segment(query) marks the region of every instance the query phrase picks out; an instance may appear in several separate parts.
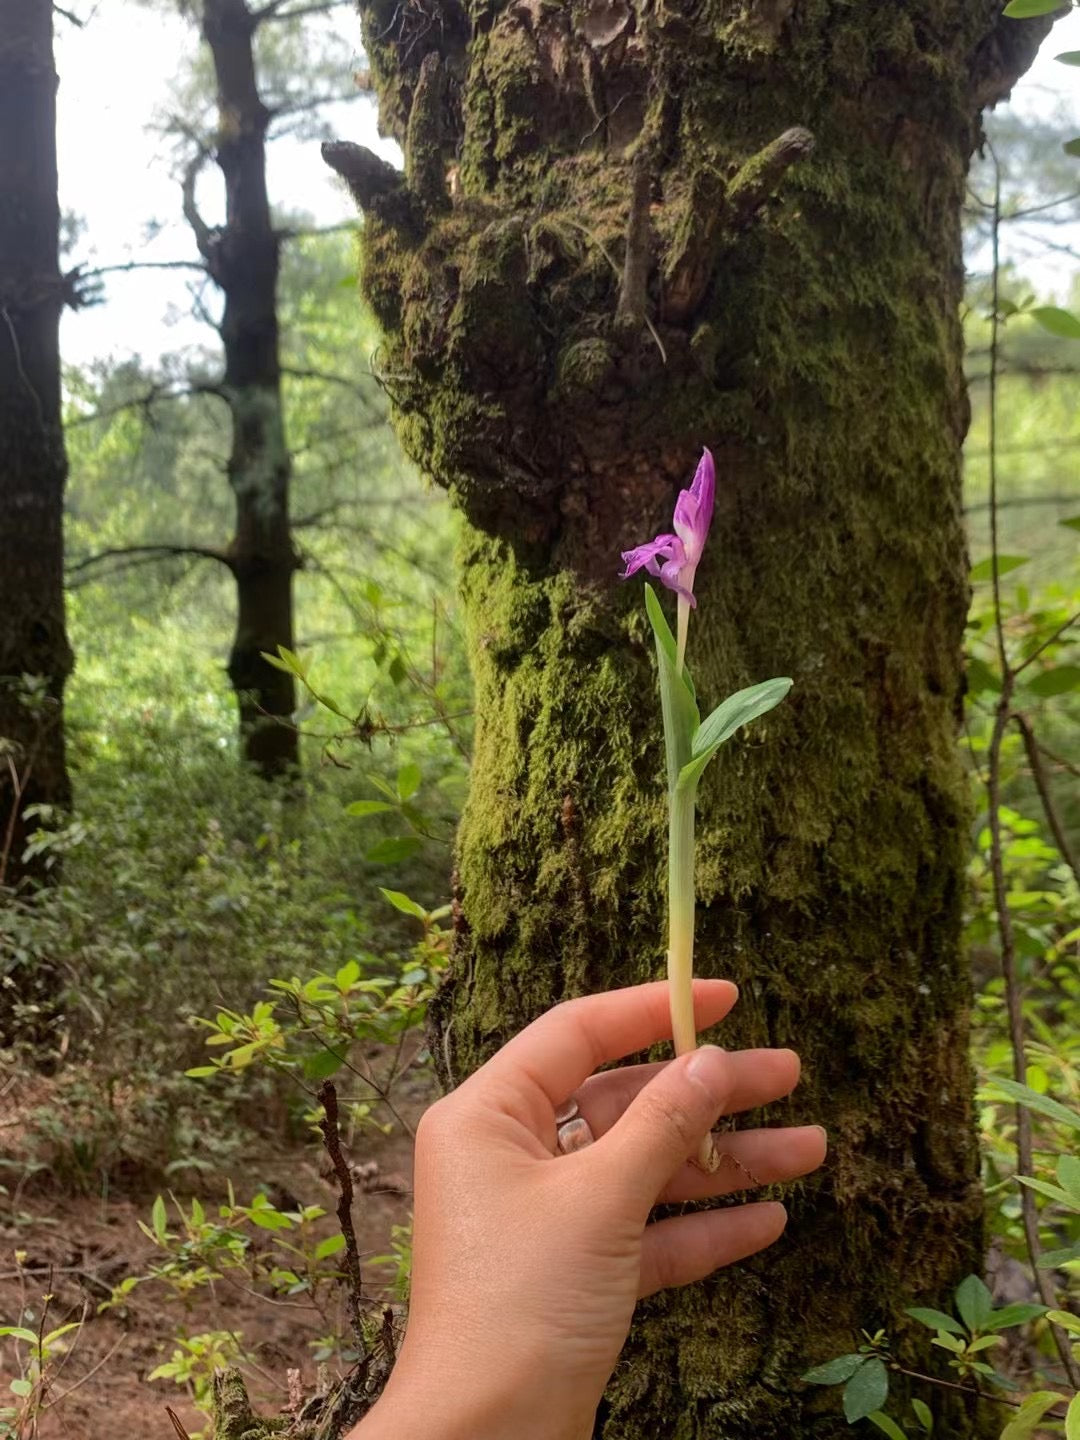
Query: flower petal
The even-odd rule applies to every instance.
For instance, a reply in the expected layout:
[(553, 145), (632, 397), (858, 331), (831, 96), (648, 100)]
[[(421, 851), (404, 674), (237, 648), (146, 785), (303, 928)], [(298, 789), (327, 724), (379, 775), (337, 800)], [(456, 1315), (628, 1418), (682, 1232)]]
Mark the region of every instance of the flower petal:
[(682, 543), (675, 534), (661, 534), (652, 541), (626, 552), (622, 552), (622, 558), (626, 567), (619, 578), (628, 578), (643, 567), (655, 576), (660, 574), (659, 559), (669, 562), (677, 558), (678, 564), (684, 563), (685, 557)]

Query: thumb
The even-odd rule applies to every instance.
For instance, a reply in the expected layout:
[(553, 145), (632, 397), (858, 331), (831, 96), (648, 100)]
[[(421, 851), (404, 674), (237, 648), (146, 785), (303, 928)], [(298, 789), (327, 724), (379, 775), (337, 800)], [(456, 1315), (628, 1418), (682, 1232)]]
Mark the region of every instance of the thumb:
[(634, 1192), (647, 1211), (677, 1170), (693, 1154), (724, 1110), (732, 1091), (732, 1069), (729, 1055), (717, 1046), (706, 1045), (674, 1060), (640, 1091), (603, 1141), (619, 1172), (621, 1181)]

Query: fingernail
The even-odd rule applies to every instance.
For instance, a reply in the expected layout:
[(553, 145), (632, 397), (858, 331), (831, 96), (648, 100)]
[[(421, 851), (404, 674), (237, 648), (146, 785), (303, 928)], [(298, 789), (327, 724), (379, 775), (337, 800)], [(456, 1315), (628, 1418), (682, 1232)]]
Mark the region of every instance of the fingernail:
[(687, 1075), (698, 1080), (706, 1079), (712, 1064), (711, 1056), (725, 1053), (721, 1047), (710, 1044), (705, 1044), (698, 1047), (693, 1053), (687, 1065)]
[(812, 1127), (819, 1131), (827, 1147), (828, 1145), (828, 1133), (824, 1126), (818, 1125)]

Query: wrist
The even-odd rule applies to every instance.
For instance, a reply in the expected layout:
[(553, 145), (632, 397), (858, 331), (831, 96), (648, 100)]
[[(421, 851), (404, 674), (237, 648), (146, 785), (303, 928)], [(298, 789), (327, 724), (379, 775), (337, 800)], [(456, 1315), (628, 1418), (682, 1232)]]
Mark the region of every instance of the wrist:
[(554, 1394), (551, 1386), (537, 1384), (531, 1376), (516, 1383), (496, 1358), (486, 1367), (478, 1365), (467, 1370), (438, 1370), (408, 1365), (403, 1355), (396, 1366), (382, 1397), (346, 1440), (446, 1440), (592, 1440), (596, 1404)]

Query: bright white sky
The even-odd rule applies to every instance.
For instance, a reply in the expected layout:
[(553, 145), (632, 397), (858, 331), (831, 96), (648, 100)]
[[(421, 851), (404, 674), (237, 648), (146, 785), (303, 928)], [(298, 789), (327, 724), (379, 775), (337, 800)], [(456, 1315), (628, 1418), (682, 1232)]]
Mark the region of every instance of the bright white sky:
[[(90, 22), (79, 30), (57, 17), (58, 127), (61, 205), (84, 219), (87, 228), (72, 257), (92, 265), (120, 264), (132, 259), (158, 261), (195, 258), (193, 241), (180, 215), (180, 195), (171, 142), (153, 129), (172, 81), (182, 71), (198, 42), (193, 28), (168, 13), (164, 5), (156, 14), (125, 0), (99, 0)], [(107, 304), (77, 313), (65, 312), (62, 334), (64, 359), (75, 364), (139, 354), (150, 363), (163, 353), (213, 342), (214, 336), (191, 320), (184, 271), (145, 271), (108, 277)], [(282, 139), (269, 147), (271, 198), (291, 211), (306, 211), (324, 226), (351, 217), (353, 205), (321, 161), (317, 143)], [(1064, 105), (1076, 121), (1074, 133), (1080, 135), (1080, 70), (1053, 61), (1055, 53), (1080, 49), (1080, 11), (1074, 10), (1055, 25), (1034, 66), (1015, 89), (1012, 103), (1028, 113), (1052, 114)], [(364, 143), (395, 159), (395, 148), (377, 138), (373, 102), (365, 96), (327, 116), (335, 135)], [(1029, 262), (1024, 269), (1044, 292), (1066, 290), (1069, 277), (1060, 266), (1047, 265), (1037, 275)], [(359, 25), (351, 6), (332, 13), (339, 33), (359, 47)], [(199, 193), (208, 219), (215, 220), (214, 195)], [(89, 0), (66, 0), (85, 12)]]

